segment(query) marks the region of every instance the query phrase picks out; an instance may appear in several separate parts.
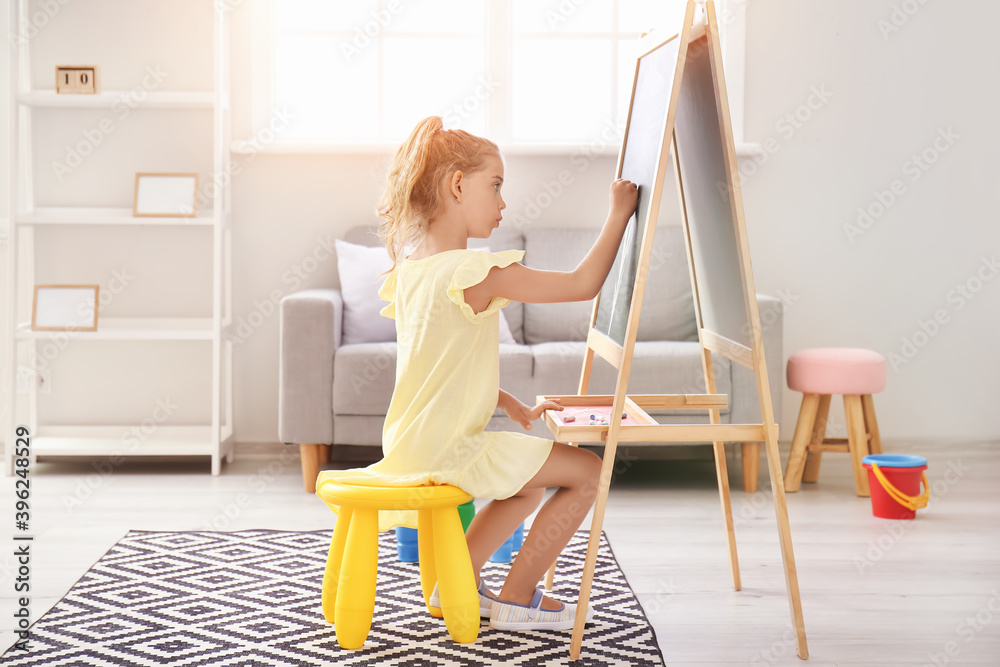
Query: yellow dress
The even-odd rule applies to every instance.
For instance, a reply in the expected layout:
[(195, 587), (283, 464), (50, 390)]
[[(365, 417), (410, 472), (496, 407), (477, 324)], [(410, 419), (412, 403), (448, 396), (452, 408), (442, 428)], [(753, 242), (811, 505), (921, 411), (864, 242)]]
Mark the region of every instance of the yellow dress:
[[(317, 484), (329, 479), (356, 484), (387, 486), (404, 486), (428, 484), (453, 484), (477, 498), (503, 499), (514, 495), (537, 473), (549, 455), (554, 440), (518, 433), (483, 430), (496, 410), (499, 388), (499, 311), (510, 299), (494, 297), (487, 308), (476, 314), (464, 300), (464, 289), (482, 281), (494, 266), (503, 268), (522, 259), (525, 251), (511, 250), (492, 253), (459, 248), (416, 260), (404, 259), (387, 277), (378, 293), (388, 303), (380, 314), (394, 319), (397, 332), (397, 359), (395, 386), (385, 421), (382, 438), (383, 459), (365, 468), (322, 471)], [(383, 511), (379, 512), (379, 531), (398, 526), (416, 527), (416, 511)]]

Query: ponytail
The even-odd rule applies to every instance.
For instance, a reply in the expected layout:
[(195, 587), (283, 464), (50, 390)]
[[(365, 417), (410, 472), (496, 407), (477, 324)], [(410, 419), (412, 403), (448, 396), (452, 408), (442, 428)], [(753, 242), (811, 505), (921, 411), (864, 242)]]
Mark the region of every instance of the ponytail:
[(444, 130), (441, 116), (431, 116), (420, 121), (394, 155), (386, 181), (386, 186), (378, 205), (377, 214), (384, 219), (378, 230), (379, 237), (385, 245), (395, 268), (405, 245), (415, 246), (425, 234), (432, 219), (439, 214), (442, 204), (442, 187), (446, 179), (457, 170), (468, 174), (476, 171), (490, 154), (500, 155), (499, 147), (493, 142), (461, 130)]

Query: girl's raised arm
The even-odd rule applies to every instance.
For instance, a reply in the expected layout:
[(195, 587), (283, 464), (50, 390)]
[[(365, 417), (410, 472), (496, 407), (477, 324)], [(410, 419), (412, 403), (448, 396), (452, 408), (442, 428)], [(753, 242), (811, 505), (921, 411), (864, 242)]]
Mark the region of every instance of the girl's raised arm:
[(597, 241), (575, 270), (567, 272), (532, 269), (516, 263), (503, 268), (494, 267), (483, 281), (464, 290), (466, 303), (488, 303), (495, 295), (524, 303), (547, 303), (591, 300), (597, 296), (609, 273), (619, 248), (624, 230), (635, 209), (638, 195), (636, 183), (620, 178), (612, 183), (610, 191), (610, 212)]

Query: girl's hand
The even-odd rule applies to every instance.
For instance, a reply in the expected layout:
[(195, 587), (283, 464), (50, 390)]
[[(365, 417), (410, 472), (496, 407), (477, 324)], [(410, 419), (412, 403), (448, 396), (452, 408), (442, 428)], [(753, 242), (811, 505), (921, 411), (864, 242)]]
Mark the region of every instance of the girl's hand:
[(638, 193), (638, 185), (626, 179), (618, 179), (612, 183), (610, 194), (610, 217), (623, 219), (626, 224), (636, 209)]
[(504, 407), (505, 411), (510, 418), (529, 431), (532, 427), (531, 422), (537, 420), (545, 410), (554, 410), (561, 411), (565, 407), (553, 400), (544, 401), (531, 408), (527, 406), (519, 401), (515, 400), (509, 405)]

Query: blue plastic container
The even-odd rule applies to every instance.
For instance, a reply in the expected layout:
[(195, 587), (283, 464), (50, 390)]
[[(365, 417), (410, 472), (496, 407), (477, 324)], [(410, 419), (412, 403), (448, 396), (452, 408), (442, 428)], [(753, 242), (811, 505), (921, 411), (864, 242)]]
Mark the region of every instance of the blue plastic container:
[[(418, 533), (416, 529), (401, 526), (395, 528), (397, 543), (397, 555), (400, 562), (419, 562)], [(512, 561), (513, 552), (519, 550), (523, 542), (523, 535), (524, 525), (523, 522), (490, 558), (490, 562), (503, 563), (508, 563)], [(475, 512), (474, 503), (471, 501), (458, 507), (463, 526), (463, 530), (467, 530)]]
[(524, 524), (522, 523), (514, 532), (489, 559), (493, 563), (507, 563), (511, 562), (513, 555), (513, 551), (518, 550), (523, 542), (523, 534)]
[(402, 562), (418, 562), (419, 558), (418, 549), (418, 538), (416, 529), (401, 526), (396, 528), (397, 550), (398, 560)]

